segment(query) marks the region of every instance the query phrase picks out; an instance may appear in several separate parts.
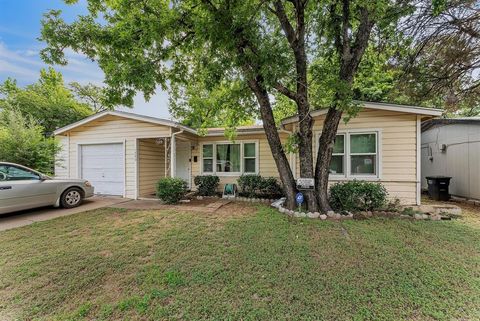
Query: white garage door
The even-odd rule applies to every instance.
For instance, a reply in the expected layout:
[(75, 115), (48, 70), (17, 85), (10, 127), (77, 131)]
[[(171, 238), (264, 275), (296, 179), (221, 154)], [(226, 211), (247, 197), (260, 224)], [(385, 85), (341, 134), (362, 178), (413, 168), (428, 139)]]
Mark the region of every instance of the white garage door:
[(124, 149), (122, 143), (116, 143), (114, 144), (105, 144), (83, 145), (81, 147), (81, 177), (90, 181), (95, 188), (95, 193), (111, 195), (124, 195)]

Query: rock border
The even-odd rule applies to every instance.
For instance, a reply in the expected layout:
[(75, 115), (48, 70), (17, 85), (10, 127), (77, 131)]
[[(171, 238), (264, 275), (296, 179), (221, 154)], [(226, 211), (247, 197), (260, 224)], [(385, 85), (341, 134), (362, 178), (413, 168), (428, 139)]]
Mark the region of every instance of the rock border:
[(434, 221), (447, 220), (451, 220), (453, 217), (436, 214), (432, 215), (423, 213), (416, 213), (412, 215), (402, 214), (401, 212), (381, 211), (364, 211), (356, 213), (352, 213), (348, 212), (348, 214), (344, 215), (329, 210), (325, 215), (318, 212), (302, 212), (286, 209), (288, 208), (283, 207), (284, 199), (280, 199), (271, 204), (271, 206), (277, 209), (281, 213), (291, 217), (300, 218), (307, 218), (325, 220), (348, 220), (353, 219), (360, 220), (375, 217), (379, 217), (396, 218), (414, 220), (430, 220)]
[(239, 197), (239, 196), (234, 198), (235, 201), (245, 202), (254, 203), (260, 203), (271, 204), (275, 202), (277, 200), (273, 199), (259, 198)]

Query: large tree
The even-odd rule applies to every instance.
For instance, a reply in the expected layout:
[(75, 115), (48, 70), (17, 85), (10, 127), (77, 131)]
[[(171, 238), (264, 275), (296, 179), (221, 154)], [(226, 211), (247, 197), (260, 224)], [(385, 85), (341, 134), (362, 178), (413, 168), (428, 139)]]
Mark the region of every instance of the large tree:
[(91, 83), (83, 84), (76, 82), (69, 83), (69, 88), (74, 94), (76, 99), (88, 105), (93, 111), (95, 113), (101, 112), (106, 110), (113, 109), (114, 106), (111, 105), (108, 100), (105, 93), (105, 88)]
[(76, 100), (72, 92), (65, 85), (61, 73), (50, 68), (41, 70), (40, 75), (40, 79), (35, 83), (22, 88), (18, 86), (15, 80), (8, 79), (2, 84), (0, 84), (0, 92), (4, 97), (0, 99), (0, 109), (18, 111), (25, 117), (33, 120), (44, 129), (44, 134), (49, 135), (56, 129), (86, 117), (92, 114), (92, 110), (88, 104), (82, 103)]
[[(50, 11), (43, 20), (42, 38), (49, 46), (41, 53), (46, 62), (67, 63), (63, 52), (64, 48), (71, 48), (97, 61), (106, 74), (107, 94), (109, 101), (131, 105), (136, 92), (141, 90), (148, 99), (160, 84), (164, 90), (201, 83), (200, 88), (215, 92), (227, 84), (237, 84), (237, 94), (228, 97), (231, 106), (255, 99), (258, 108), (252, 113), (260, 115), (273, 156), (287, 196), (287, 206), (293, 207), (296, 185), (278, 132), (272, 107), (275, 102), (272, 97), (280, 95), (294, 105), (299, 118), (296, 140), (300, 159), (300, 177), (315, 177), (316, 191), (306, 194), (309, 210), (330, 210), (327, 195), (328, 172), (336, 131), (343, 114), (354, 115), (358, 109), (351, 101), (353, 83), (364, 53), (370, 42), (378, 40), (384, 32), (392, 32), (400, 18), (414, 10), (408, 1), (376, 1), (330, 0), (326, 1), (292, 0), (190, 0), (176, 1), (160, 0), (113, 1), (89, 0), (89, 14), (67, 24), (61, 17), (61, 11)], [(316, 107), (329, 107), (322, 131), (316, 165), (312, 148), (312, 118), (309, 111)], [(311, 103), (310, 83), (320, 82), (325, 77), (330, 77), (329, 87), (317, 89), (333, 92), (328, 106), (316, 106)], [(326, 75), (311, 70), (311, 63), (323, 59), (332, 63), (332, 74)]]

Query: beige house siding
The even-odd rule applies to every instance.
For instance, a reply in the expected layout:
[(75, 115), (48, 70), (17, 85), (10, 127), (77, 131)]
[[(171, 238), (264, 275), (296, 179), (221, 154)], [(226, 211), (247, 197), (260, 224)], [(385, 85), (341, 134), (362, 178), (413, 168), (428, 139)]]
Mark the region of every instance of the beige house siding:
[(60, 146), (60, 150), (55, 159), (55, 164), (54, 173), (56, 178), (68, 178), (69, 176), (68, 166), (69, 148), (69, 137), (67, 136), (57, 136), (56, 138)]
[(161, 178), (166, 176), (165, 151), (165, 145), (160, 145), (155, 143), (155, 139), (140, 139), (138, 142), (138, 150), (139, 158), (138, 171), (139, 197), (146, 197), (155, 194), (155, 188), (157, 181)]
[(111, 143), (124, 143), (125, 155), (125, 197), (132, 198), (137, 197), (136, 188), (137, 172), (136, 167), (136, 158), (137, 138), (169, 137), (171, 132), (171, 127), (109, 115), (75, 128), (69, 131), (70, 139), (69, 164), (68, 162), (69, 172), (69, 177), (74, 177), (79, 178), (78, 163), (78, 153), (79, 145), (86, 144)]
[[(342, 121), (339, 126), (338, 131), (359, 130), (378, 130), (379, 134), (380, 172), (380, 178), (373, 181), (379, 181), (385, 186), (389, 193), (390, 198), (399, 198), (403, 204), (415, 204), (417, 201), (417, 134), (417, 115), (390, 111), (385, 111), (369, 109), (364, 109), (356, 117), (352, 119), (346, 124)], [(324, 115), (314, 118), (314, 147), (316, 152), (318, 147), (318, 138), (323, 127)], [(297, 154), (296, 161), (296, 178), (300, 175), (298, 156)], [(329, 182), (332, 184), (343, 179), (336, 179)]]

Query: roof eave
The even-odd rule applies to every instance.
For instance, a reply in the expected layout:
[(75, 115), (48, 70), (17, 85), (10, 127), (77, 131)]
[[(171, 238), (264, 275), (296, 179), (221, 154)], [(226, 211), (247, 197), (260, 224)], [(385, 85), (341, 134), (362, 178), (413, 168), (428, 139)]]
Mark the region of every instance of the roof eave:
[[(443, 110), (439, 109), (420, 107), (415, 106), (399, 105), (383, 103), (363, 102), (358, 102), (363, 104), (363, 108), (368, 108), (372, 109), (392, 111), (403, 112), (434, 117), (438, 117), (443, 114)], [(284, 125), (300, 121), (298, 116), (292, 116), (286, 118), (281, 121), (281, 124)], [(328, 109), (320, 109), (309, 112), (313, 118), (327, 113)]]
[(53, 133), (55, 135), (59, 135), (81, 126), (95, 120), (109, 115), (142, 121), (161, 125), (168, 126), (175, 128), (180, 129), (193, 134), (197, 134), (196, 130), (169, 120), (159, 119), (153, 117), (138, 115), (132, 113), (117, 111), (104, 111), (85, 118), (76, 122), (55, 130)]

